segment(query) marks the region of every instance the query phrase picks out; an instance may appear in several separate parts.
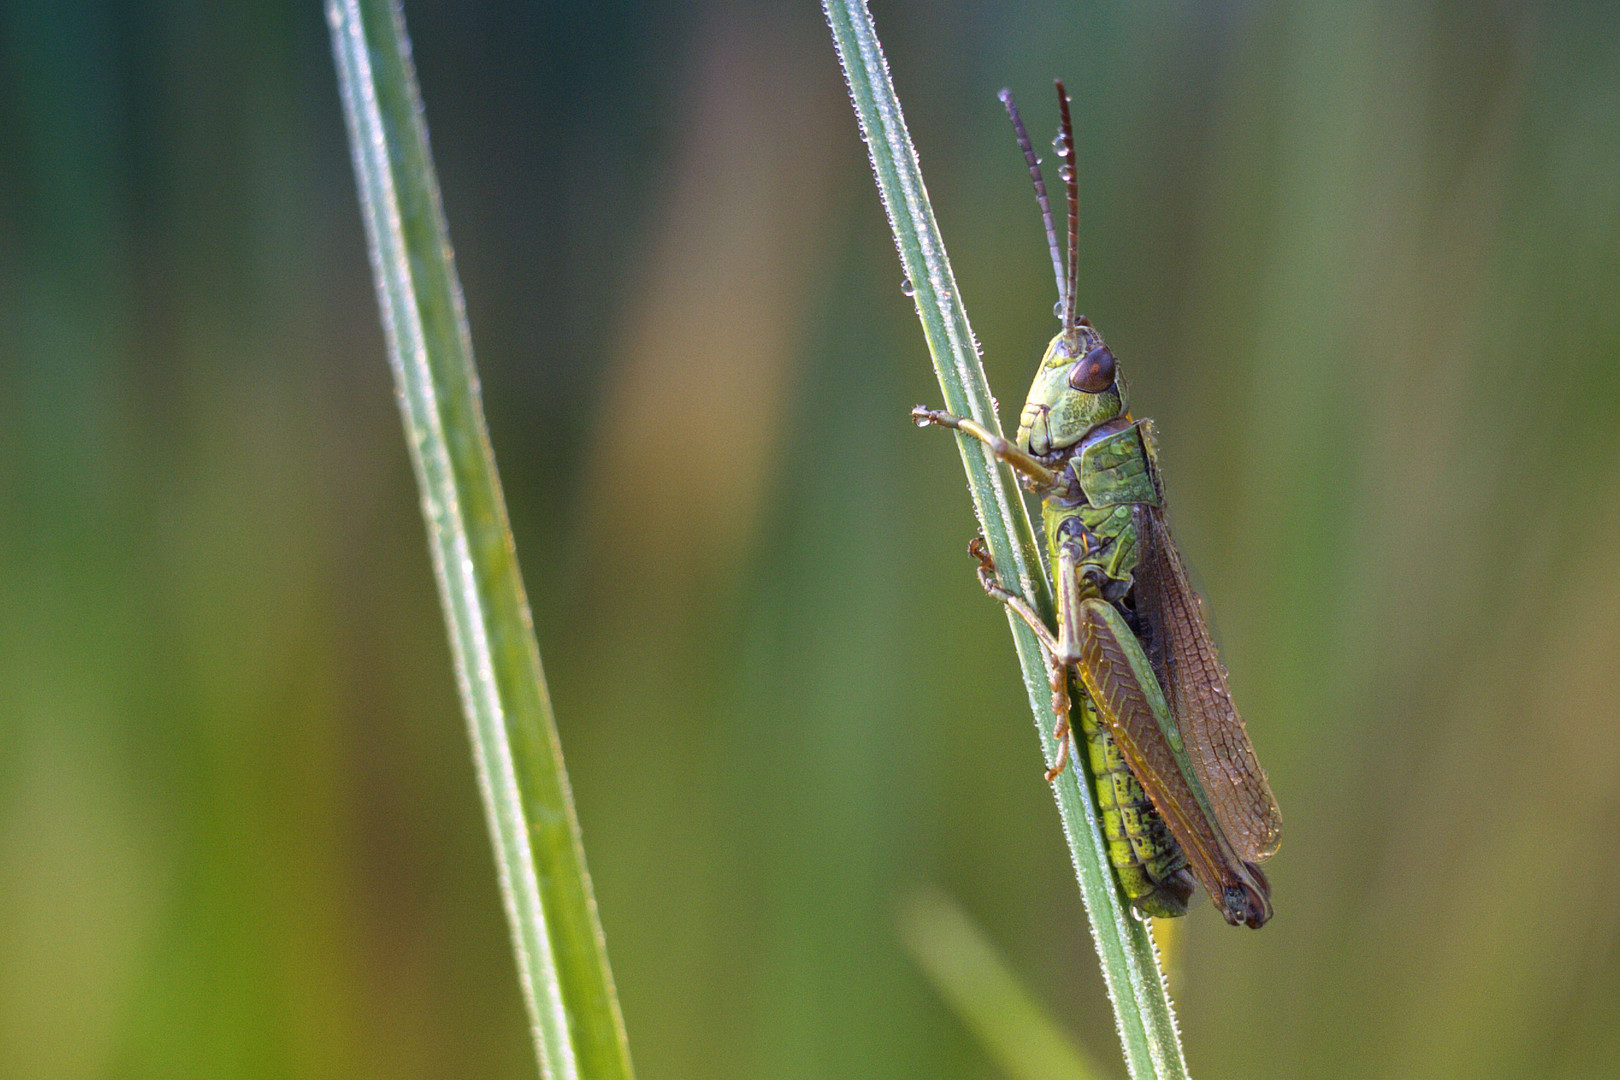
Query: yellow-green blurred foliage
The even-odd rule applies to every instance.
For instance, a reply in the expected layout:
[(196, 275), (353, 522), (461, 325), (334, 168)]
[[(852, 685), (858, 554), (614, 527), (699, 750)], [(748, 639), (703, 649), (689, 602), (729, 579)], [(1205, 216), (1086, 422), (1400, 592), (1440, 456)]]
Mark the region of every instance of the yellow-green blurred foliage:
[[(1201, 901), (1178, 942), (1175, 984), (1194, 1072), (1223, 1077), (1486, 1078), (1606, 1076), (1620, 1053), (1620, 14), (1612, 4), (1131, 2), (993, 5), (910, 1), (876, 10), (959, 280), (1007, 419), (1051, 330), (1052, 281), (1028, 182), (994, 92), (1011, 85), (1045, 143), (1054, 75), (1075, 91), (1083, 188), (1082, 305), (1122, 358), (1139, 412), (1159, 419), (1178, 533), (1206, 591), (1239, 697), (1287, 818), (1272, 924), (1259, 934), (1227, 929)], [(406, 3), (489, 411), (634, 1052), (643, 1078), (988, 1077), (999, 1074), (904, 952), (897, 912), (919, 886), (956, 896), (1090, 1055), (1116, 1067), (1114, 1036), (1001, 614), (978, 591), (964, 547), (973, 529), (954, 447), (905, 418), (937, 394), (819, 12), (810, 3), (435, 3)], [(0, 2), (0, 1075), (10, 1078), (525, 1077), (534, 1069), (381, 342), (319, 3)]]

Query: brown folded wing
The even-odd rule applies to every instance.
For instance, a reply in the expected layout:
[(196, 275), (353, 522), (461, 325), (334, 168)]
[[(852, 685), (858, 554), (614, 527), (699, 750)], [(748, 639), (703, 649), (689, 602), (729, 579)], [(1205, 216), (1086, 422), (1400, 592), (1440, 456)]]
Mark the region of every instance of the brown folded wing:
[(1281, 814), (1228, 689), (1227, 676), (1207, 628), (1200, 599), (1191, 587), (1161, 508), (1138, 504), (1135, 511), (1139, 549), (1134, 590), (1136, 611), (1145, 622), (1150, 640), (1148, 652), (1198, 778), (1234, 850), (1247, 861), (1262, 862), (1275, 853), (1281, 840)]
[[(1138, 677), (1125, 647), (1106, 616), (1112, 609), (1101, 599), (1077, 601), (1080, 653), (1076, 669), (1101, 718), (1129, 767), (1182, 848), (1193, 875), (1223, 912), (1233, 889), (1245, 896), (1251, 888), (1263, 898), (1264, 889), (1233, 856), (1233, 851), (1199, 807), (1197, 799), (1156, 716), (1154, 703), (1142, 682), (1152, 674), (1144, 669)], [(1130, 633), (1121, 623), (1120, 632)], [(1265, 906), (1261, 898), (1256, 910)]]

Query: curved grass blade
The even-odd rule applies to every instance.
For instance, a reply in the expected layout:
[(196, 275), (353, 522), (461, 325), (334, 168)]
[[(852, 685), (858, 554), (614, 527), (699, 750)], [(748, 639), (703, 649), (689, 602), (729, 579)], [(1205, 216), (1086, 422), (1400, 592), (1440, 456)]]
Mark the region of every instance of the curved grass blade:
[(633, 1071), (581, 844), (579, 830), (483, 413), (460, 285), (455, 272), (401, 9), (389, 0), (328, 0), (327, 11), (381, 311), (406, 434), (421, 493), (424, 517), (522, 985), (544, 1077), (561, 1079), (630, 1080)]
[[(948, 411), (972, 419), (995, 434), (1002, 430), (920, 173), (918, 162), (865, 0), (823, 0), (825, 10), (895, 239)], [(1094, 801), (1077, 780), (1079, 769), (1069, 769), (1053, 786), (1131, 1077), (1175, 1080), (1187, 1075), (1172, 1008), (1146, 924), (1129, 911), (1108, 868), (1107, 855)], [(977, 516), (1004, 585), (1029, 599), (1050, 620), (1053, 598), (1027, 511), (1007, 468), (998, 464), (978, 440), (958, 434), (957, 440)], [(1055, 761), (1056, 749), (1044, 664), (1036, 637), (1015, 617), (1008, 615), (1025, 684), (1047, 762)]]
[(1099, 1080), (1106, 1075), (1028, 990), (982, 930), (954, 900), (932, 889), (915, 894), (900, 910), (902, 937), (914, 959), (1003, 1072), (1016, 1080)]

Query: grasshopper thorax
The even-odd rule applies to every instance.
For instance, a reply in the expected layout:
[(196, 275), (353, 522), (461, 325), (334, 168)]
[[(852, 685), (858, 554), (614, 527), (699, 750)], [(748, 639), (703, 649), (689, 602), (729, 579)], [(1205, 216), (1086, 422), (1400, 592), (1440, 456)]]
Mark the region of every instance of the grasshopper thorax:
[(1021, 413), (1017, 439), (1018, 447), (1041, 457), (1076, 445), (1096, 426), (1126, 413), (1125, 387), (1111, 352), (1095, 329), (1083, 319), (1055, 336), (1045, 353)]

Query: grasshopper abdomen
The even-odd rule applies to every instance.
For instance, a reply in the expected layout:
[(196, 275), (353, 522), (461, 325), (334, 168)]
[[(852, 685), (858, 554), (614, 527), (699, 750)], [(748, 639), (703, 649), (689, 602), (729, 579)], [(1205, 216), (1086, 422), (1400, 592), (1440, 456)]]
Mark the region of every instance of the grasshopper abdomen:
[(1110, 859), (1117, 880), (1131, 903), (1146, 915), (1164, 918), (1184, 916), (1194, 886), (1185, 855), (1119, 751), (1115, 742), (1098, 720), (1093, 704), (1081, 693), (1075, 700)]

